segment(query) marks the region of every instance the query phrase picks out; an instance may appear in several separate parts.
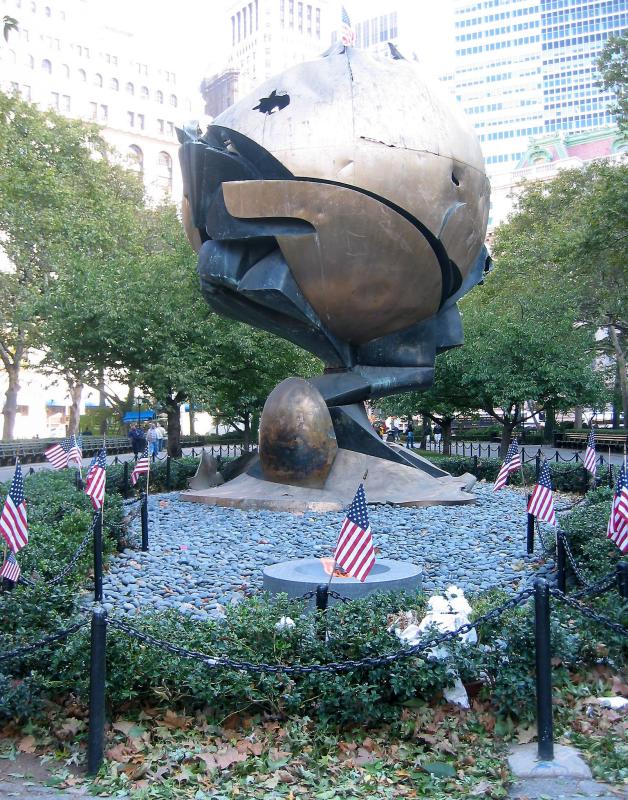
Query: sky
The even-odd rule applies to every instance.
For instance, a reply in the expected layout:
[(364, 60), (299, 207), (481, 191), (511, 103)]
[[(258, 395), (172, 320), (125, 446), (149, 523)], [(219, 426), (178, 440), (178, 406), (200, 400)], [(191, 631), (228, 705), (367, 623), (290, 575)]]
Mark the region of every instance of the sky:
[[(180, 0), (175, 4), (158, 3), (153, 0), (89, 0), (94, 12), (109, 24), (133, 30), (139, 43), (150, 50), (170, 53), (179, 73), (187, 73), (199, 82), (202, 77), (212, 74), (224, 67), (227, 49), (226, 16), (222, 11), (227, 5), (226, 0)], [(411, 48), (436, 75), (446, 71), (450, 38), (448, 34), (452, 0), (397, 0), (396, 7), (405, 6), (416, 18), (416, 33), (404, 47)], [(342, 0), (353, 22), (387, 11), (393, 4), (378, 0)], [(339, 23), (341, 0), (337, 0)]]

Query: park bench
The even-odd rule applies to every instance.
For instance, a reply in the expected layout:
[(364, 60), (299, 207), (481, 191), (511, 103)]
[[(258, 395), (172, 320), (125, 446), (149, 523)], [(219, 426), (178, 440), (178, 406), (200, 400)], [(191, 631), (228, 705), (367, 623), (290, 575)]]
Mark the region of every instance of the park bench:
[[(622, 450), (624, 447), (628, 447), (628, 436), (620, 433), (606, 433), (596, 430), (595, 433), (596, 446), (600, 449), (609, 448)], [(565, 432), (558, 437), (557, 446), (567, 447), (574, 449), (582, 449), (586, 448), (588, 437), (588, 432)]]

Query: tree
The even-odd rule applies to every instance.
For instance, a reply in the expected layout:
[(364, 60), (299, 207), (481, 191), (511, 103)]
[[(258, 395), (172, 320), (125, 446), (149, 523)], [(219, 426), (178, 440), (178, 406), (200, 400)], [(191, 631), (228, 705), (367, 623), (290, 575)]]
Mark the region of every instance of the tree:
[(611, 112), (615, 114), (618, 126), (625, 131), (628, 127), (628, 36), (622, 35), (609, 37), (603, 49), (597, 62), (597, 67), (602, 77), (602, 89), (614, 92), (617, 101), (610, 107)]
[[(628, 166), (596, 161), (583, 169), (565, 170), (549, 182), (536, 182), (525, 185), (510, 219), (496, 230), (493, 255), (508, 291), (515, 295), (527, 287), (529, 293), (539, 296), (551, 289), (560, 305), (570, 309), (573, 321), (588, 327), (591, 336), (597, 336), (596, 351), (613, 359), (622, 397), (624, 426), (628, 425), (628, 284), (626, 268), (628, 261), (628, 238), (625, 225), (625, 215), (628, 204)], [(607, 334), (599, 338), (598, 331)]]
[(243, 432), (245, 447), (249, 445), (254, 434), (267, 396), (279, 382), (290, 376), (309, 377), (321, 371), (321, 362), (313, 356), (294, 345), (269, 333), (244, 324), (217, 317), (215, 321), (208, 392), (208, 405), (214, 413)]
[(420, 414), (441, 426), (442, 432), (443, 454), (451, 454), (452, 423), (460, 414), (478, 409), (478, 399), (468, 394), (466, 385), (459, 380), (465, 368), (465, 352), (464, 348), (454, 348), (436, 357), (434, 383), (427, 391), (413, 392), (390, 396), (378, 401), (377, 405), (384, 413), (410, 417), (416, 414)]
[[(4, 177), (0, 184), (0, 245), (8, 258), (10, 269), (0, 274), (0, 357), (8, 376), (8, 388), (3, 411), (4, 425), (3, 438), (12, 438), (19, 384), (19, 374), (30, 348), (46, 346), (43, 321), (55, 314), (55, 300), (63, 296), (63, 289), (73, 284), (78, 290), (83, 269), (100, 270), (106, 258), (128, 252), (134, 235), (134, 209), (142, 204), (142, 187), (137, 179), (108, 161), (109, 149), (95, 127), (61, 117), (51, 111), (43, 112), (17, 98), (0, 93), (0, 171)], [(77, 393), (81, 383), (80, 370), (69, 371), (69, 360), (62, 365)], [(57, 310), (61, 316), (85, 299), (74, 290), (72, 303), (60, 304)], [(77, 336), (81, 341), (90, 334), (88, 329), (78, 325)]]

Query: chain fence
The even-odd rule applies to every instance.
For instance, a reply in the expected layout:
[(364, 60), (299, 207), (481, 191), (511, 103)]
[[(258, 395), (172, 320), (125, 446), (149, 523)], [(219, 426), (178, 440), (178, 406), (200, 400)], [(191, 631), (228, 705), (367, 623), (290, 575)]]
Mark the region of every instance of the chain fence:
[(571, 596), (565, 594), (554, 587), (550, 587), (549, 592), (551, 596), (556, 598), (565, 605), (577, 611), (584, 616), (599, 624), (604, 626), (617, 633), (624, 636), (628, 636), (628, 629), (620, 624), (603, 615)]
[(33, 643), (16, 648), (8, 652), (0, 653), (0, 663), (13, 659), (18, 658), (41, 649), (54, 642), (66, 639), (71, 635), (89, 624), (89, 620), (87, 618), (78, 621), (71, 626), (44, 637)]

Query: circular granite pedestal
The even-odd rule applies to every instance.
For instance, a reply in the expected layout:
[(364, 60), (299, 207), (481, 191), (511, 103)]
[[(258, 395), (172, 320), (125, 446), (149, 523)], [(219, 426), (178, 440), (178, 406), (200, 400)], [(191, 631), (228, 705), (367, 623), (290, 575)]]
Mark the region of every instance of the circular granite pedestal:
[[(386, 559), (378, 559), (364, 582), (351, 578), (334, 577), (330, 588), (342, 596), (352, 599), (364, 597), (375, 592), (399, 590), (415, 591), (421, 587), (422, 568), (408, 562)], [(285, 593), (290, 598), (297, 598), (320, 585), (327, 585), (329, 577), (320, 560), (312, 558), (286, 561), (266, 567), (263, 571), (263, 588), (273, 594)], [(330, 604), (336, 601), (330, 598)]]

